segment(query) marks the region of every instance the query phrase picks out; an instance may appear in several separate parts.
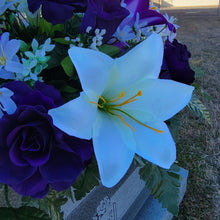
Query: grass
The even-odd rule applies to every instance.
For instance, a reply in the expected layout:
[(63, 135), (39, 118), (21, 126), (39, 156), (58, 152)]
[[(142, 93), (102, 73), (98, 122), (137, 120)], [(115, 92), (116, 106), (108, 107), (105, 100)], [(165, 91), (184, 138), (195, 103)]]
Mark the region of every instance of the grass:
[(220, 24), (220, 17), (213, 13), (206, 15), (205, 9), (204, 12), (196, 15), (191, 13), (188, 14), (180, 11), (169, 11), (169, 16), (173, 15), (178, 18), (177, 24), (181, 25), (178, 31), (177, 39), (186, 44), (192, 55), (191, 60), (192, 64), (203, 70), (206, 74), (202, 77), (197, 79), (196, 83), (201, 85), (205, 92), (212, 96), (212, 100), (207, 100), (201, 96), (198, 97), (208, 109), (210, 113), (212, 122), (211, 126), (202, 119), (197, 118), (193, 113), (186, 109), (182, 112), (182, 125), (179, 136), (179, 140), (177, 143), (177, 158), (179, 165), (188, 170), (189, 172), (187, 191), (180, 207), (179, 216), (173, 219), (186, 220), (214, 220), (220, 219), (220, 192), (219, 187), (220, 179), (219, 175), (220, 167), (220, 110)]

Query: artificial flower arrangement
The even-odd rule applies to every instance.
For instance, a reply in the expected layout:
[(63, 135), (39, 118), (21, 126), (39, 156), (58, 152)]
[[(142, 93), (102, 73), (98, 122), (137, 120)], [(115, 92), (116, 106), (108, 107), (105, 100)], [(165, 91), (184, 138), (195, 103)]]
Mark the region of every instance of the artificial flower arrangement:
[(80, 199), (100, 183), (107, 187), (113, 187), (122, 179), (133, 161), (140, 167), (140, 176), (154, 196), (175, 216), (178, 212), (178, 191), (180, 176), (176, 173), (178, 166), (174, 163), (176, 159), (176, 146), (172, 136), (177, 130), (172, 121), (175, 115), (187, 105), (198, 115), (208, 118), (198, 105), (198, 99), (194, 96), (194, 102), (190, 101), (194, 89), (192, 85), (195, 73), (191, 68), (188, 61), (190, 54), (185, 46), (175, 39), (177, 27), (174, 18), (160, 13), (157, 7), (150, 5), (148, 0), (50, 0), (0, 0), (1, 24), (0, 53), (0, 181), (5, 191), (6, 202), (10, 208), (1, 208), (0, 219), (6, 212), (9, 217), (15, 214), (14, 209), (9, 204), (7, 192), (9, 186), (23, 197), (23, 206), (15, 210), (18, 216), (20, 212), (24, 215), (46, 219), (61, 219), (60, 206), (69, 198)]

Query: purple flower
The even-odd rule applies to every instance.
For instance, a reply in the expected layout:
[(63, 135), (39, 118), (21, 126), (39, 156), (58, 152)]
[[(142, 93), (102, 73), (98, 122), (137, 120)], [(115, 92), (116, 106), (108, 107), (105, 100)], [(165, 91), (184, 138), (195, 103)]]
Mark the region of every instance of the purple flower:
[(155, 10), (153, 10), (149, 9), (149, 0), (125, 0), (124, 2), (126, 6), (126, 9), (128, 9), (130, 13), (130, 15), (124, 19), (120, 26), (121, 29), (125, 26), (127, 25), (132, 27), (136, 23), (138, 22), (138, 26), (139, 25), (143, 28), (149, 26), (164, 24), (168, 24), (167, 25), (170, 31), (176, 32), (176, 30), (173, 24), (169, 23), (165, 17), (161, 14)]
[(84, 12), (87, 5), (87, 0), (27, 0), (29, 10), (33, 13), (39, 9), (41, 5), (42, 7), (42, 17), (53, 24), (55, 24), (64, 23), (73, 16), (73, 12)]
[(48, 86), (40, 82), (36, 82), (34, 90), (30, 89), (25, 83), (16, 81), (7, 83), (3, 86), (14, 92), (12, 99), (17, 105), (17, 109), (15, 113), (11, 115), (5, 114), (0, 120), (0, 182), (7, 184), (12, 187), (15, 191), (24, 196), (30, 196), (34, 198), (42, 198), (49, 192), (49, 185), (56, 190), (64, 190), (72, 184), (93, 155), (93, 151), (91, 142), (66, 135), (60, 130), (53, 126), (52, 118), (47, 113), (49, 109), (60, 106), (63, 102), (58, 91), (51, 86)]
[(187, 84), (192, 84), (195, 79), (194, 77), (195, 73), (190, 67), (189, 64), (189, 59), (191, 55), (187, 49), (186, 45), (180, 44), (175, 38), (172, 44), (167, 40), (165, 44), (164, 57), (161, 74), (160, 73), (160, 78), (163, 79), (173, 79), (173, 80)]
[(125, 8), (121, 7), (120, 0), (88, 0), (88, 6), (85, 14), (82, 21), (81, 27), (81, 31), (82, 33), (86, 32), (87, 27), (91, 27), (92, 29), (90, 33), (94, 34), (95, 29), (105, 29), (106, 33), (103, 37), (104, 42), (110, 38), (115, 32), (117, 28), (124, 18), (129, 15), (129, 11)]

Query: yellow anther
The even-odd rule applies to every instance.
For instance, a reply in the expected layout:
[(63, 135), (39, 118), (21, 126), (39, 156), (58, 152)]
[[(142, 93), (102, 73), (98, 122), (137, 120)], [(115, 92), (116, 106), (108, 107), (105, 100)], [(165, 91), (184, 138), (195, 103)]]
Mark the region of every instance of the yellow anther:
[(121, 91), (121, 93), (119, 97), (109, 102), (115, 102), (122, 98), (123, 96), (124, 98), (124, 91)]
[(155, 10), (158, 9), (154, 6), (150, 7), (151, 10)]
[(105, 103), (106, 103), (106, 101), (103, 97), (98, 95), (99, 98)]
[(134, 101), (138, 100), (133, 98), (136, 98), (138, 96), (142, 96), (142, 92), (140, 89), (137, 94), (123, 102), (121, 104), (115, 105), (113, 106), (122, 106)]
[(90, 101), (89, 102), (96, 105), (100, 108), (103, 108), (103, 106), (102, 106), (97, 103)]
[(125, 30), (121, 35), (121, 37), (123, 37), (125, 33)]

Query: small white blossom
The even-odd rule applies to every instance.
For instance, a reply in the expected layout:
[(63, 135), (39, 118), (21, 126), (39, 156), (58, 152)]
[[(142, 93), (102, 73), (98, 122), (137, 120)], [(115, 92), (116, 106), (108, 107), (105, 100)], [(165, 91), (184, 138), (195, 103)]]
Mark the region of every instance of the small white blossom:
[(48, 56), (46, 56), (46, 52), (49, 52), (53, 50), (55, 46), (56, 45), (51, 44), (51, 39), (49, 38), (43, 43), (45, 44), (39, 45), (39, 44), (36, 39), (33, 39), (31, 45), (32, 51), (25, 51), (24, 54), (27, 58), (22, 58), (23, 66), (24, 64), (24, 69), (22, 73), (23, 75), (23, 80), (26, 81), (28, 80), (35, 81), (39, 80), (39, 76), (38, 76), (41, 72), (41, 71), (47, 67), (47, 61), (51, 58)]
[(106, 30), (104, 29), (99, 30), (101, 29), (95, 29), (95, 35), (92, 39), (92, 43), (89, 48), (94, 50), (98, 50), (97, 46), (101, 46), (103, 42), (102, 43), (103, 38), (103, 34), (104, 35), (106, 34)]
[[(176, 36), (176, 32), (175, 34), (172, 30), (171, 32), (170, 30), (166, 24), (164, 25), (157, 25), (156, 28), (156, 32), (159, 33), (163, 38), (164, 36), (164, 40), (168, 39), (171, 42), (171, 44)], [(166, 13), (164, 16), (169, 23), (173, 24), (176, 30), (179, 28), (179, 25), (178, 25), (174, 23), (177, 20), (172, 16), (169, 18), (168, 14)]]
[(86, 33), (89, 33), (91, 31), (92, 27), (90, 26), (89, 25), (86, 29)]

